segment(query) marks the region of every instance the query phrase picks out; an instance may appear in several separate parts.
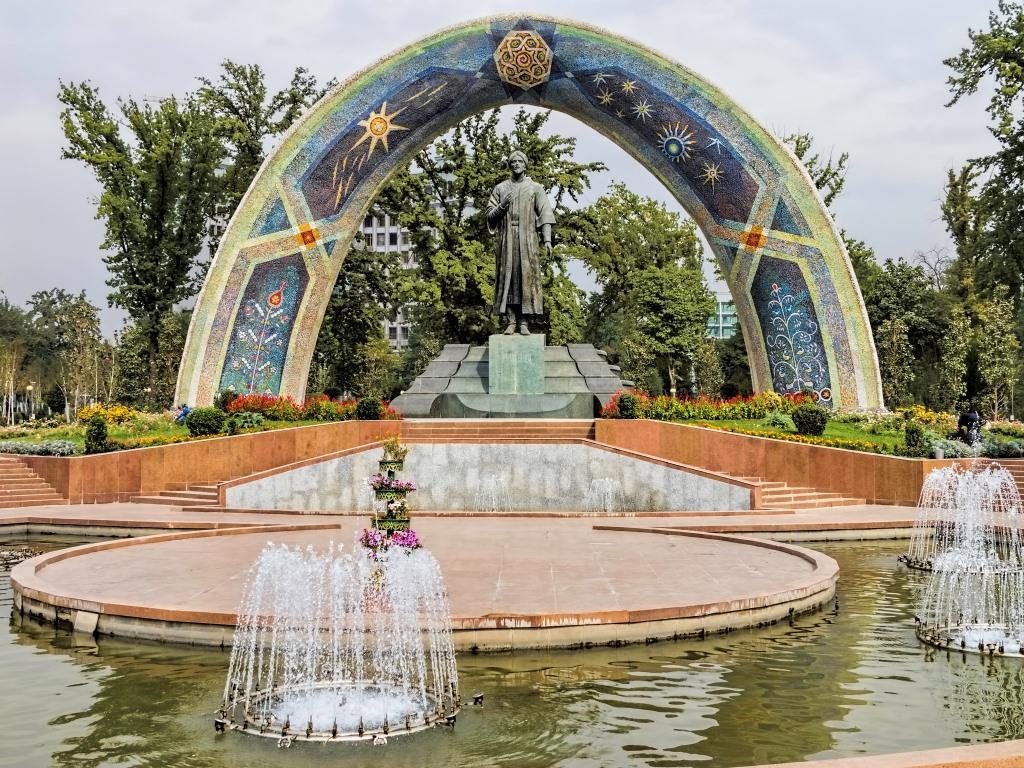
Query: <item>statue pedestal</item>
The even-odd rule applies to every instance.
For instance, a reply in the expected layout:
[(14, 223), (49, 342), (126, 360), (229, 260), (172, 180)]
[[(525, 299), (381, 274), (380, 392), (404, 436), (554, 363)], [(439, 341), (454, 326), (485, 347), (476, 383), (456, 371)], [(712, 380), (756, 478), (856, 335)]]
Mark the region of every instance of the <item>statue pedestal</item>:
[(544, 393), (544, 336), (540, 334), (532, 334), (528, 336), (516, 334), (507, 335), (497, 334), (489, 336), (488, 347), (488, 390), (491, 395), (531, 395)]

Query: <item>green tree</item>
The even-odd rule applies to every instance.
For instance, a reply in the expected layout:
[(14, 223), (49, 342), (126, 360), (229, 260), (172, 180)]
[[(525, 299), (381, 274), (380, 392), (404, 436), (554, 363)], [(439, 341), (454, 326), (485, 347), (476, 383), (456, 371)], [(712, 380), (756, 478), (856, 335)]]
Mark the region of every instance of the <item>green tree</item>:
[(175, 311), (163, 318), (159, 329), (158, 354), (151, 365), (148, 355), (149, 342), (148, 333), (142, 325), (137, 323), (126, 325), (117, 336), (117, 350), (115, 400), (145, 410), (160, 410), (173, 401), (178, 370), (192, 313)]
[(92, 170), (101, 188), (96, 217), (105, 220), (104, 261), (110, 273), (107, 283), (114, 291), (107, 297), (111, 305), (124, 308), (147, 336), (147, 363), (152, 377), (158, 356), (161, 324), (176, 305), (194, 295), (204, 278), (206, 265), (200, 257), (208, 220), (214, 215), (218, 197), (217, 170), (225, 151), (217, 136), (215, 119), (198, 99), (168, 97), (154, 103), (139, 103), (133, 99), (119, 100), (116, 114), (102, 102), (98, 90), (87, 82), (60, 84), (61, 119), (66, 142), (62, 157), (81, 161)]
[[(383, 322), (389, 317), (394, 317), (395, 305), (409, 277), (401, 267), (396, 252), (374, 252), (362, 247), (353, 247), (348, 254), (332, 294), (318, 337), (310, 383), (320, 363), (329, 367), (327, 378), (330, 384), (350, 392), (358, 392), (361, 388), (358, 382), (365, 380), (366, 372), (361, 366), (368, 358), (360, 353), (360, 348), (369, 343), (384, 340)], [(314, 393), (323, 389), (310, 388)]]
[(725, 382), (724, 376), (716, 345), (712, 339), (704, 339), (697, 349), (693, 359), (693, 364), (698, 392), (702, 395), (716, 398), (720, 396), (722, 387)]
[(660, 268), (649, 267), (634, 275), (632, 288), (627, 295), (625, 304), (636, 313), (635, 331), (648, 342), (657, 359), (659, 370), (665, 373), (671, 392), (680, 392), (680, 375), (687, 375), (705, 341), (707, 322), (715, 308), (715, 300), (707, 289), (701, 270), (671, 264)]
[(983, 303), (979, 309), (980, 325), (977, 342), (978, 370), (985, 389), (985, 401), (994, 421), (1008, 409), (1011, 390), (1020, 374), (1020, 344), (1014, 330), (1012, 304), (1003, 291), (999, 291), (993, 298)]
[(814, 139), (810, 133), (794, 133), (783, 137), (782, 141), (791, 148), (794, 154), (803, 165), (815, 186), (821, 193), (825, 205), (830, 208), (832, 203), (844, 188), (849, 153), (843, 152), (835, 160), (831, 153), (827, 159), (823, 159), (819, 153), (811, 154)]
[(939, 344), (939, 379), (931, 398), (933, 407), (948, 411), (963, 409), (966, 392), (967, 359), (971, 341), (971, 322), (961, 307), (957, 306), (952, 309), (949, 323)]
[(579, 211), (565, 254), (582, 261), (601, 288), (588, 304), (585, 339), (608, 350), (610, 358), (620, 364), (626, 377), (653, 391), (667, 383), (670, 389), (678, 389), (678, 377), (687, 373), (704, 339), (707, 321), (714, 309), (714, 299), (705, 287), (701, 266), (702, 250), (694, 223), (668, 210), (662, 202), (638, 195), (618, 182), (592, 204)]
[(913, 363), (913, 353), (908, 338), (908, 326), (900, 316), (889, 317), (879, 325), (875, 338), (883, 387), (884, 400), (890, 406), (897, 407), (909, 404), (912, 399), (910, 387), (914, 380)]
[(215, 131), (226, 147), (229, 161), (220, 180), (219, 197), (215, 225), (211, 231), (210, 246), (211, 252), (216, 249), (220, 232), (238, 205), (265, 159), (265, 148), (270, 140), (284, 133), (304, 112), (336, 84), (334, 78), (321, 87), (315, 77), (302, 67), (296, 67), (288, 87), (271, 94), (265, 82), (265, 73), (259, 65), (243, 65), (226, 58), (221, 65), (221, 71), (215, 81), (205, 77), (197, 78), (201, 84), (196, 96), (215, 118)]
[[(556, 238), (567, 239), (576, 219), (568, 207), (590, 184), (590, 174), (606, 169), (603, 163), (578, 163), (574, 160), (575, 138), (542, 134), (551, 113), (517, 111), (509, 134), (499, 131), (499, 114), (497, 110), (466, 119), (415, 158), (408, 169), (396, 175), (378, 197), (377, 204), (408, 229), (417, 257), (416, 277), (406, 298), (418, 334), (441, 342), (482, 343), (496, 328), (491, 312), (495, 264), (493, 235), (488, 232), (484, 212), (493, 187), (508, 176), (507, 159), (513, 149), (522, 149), (530, 160), (528, 175), (550, 194), (557, 219)], [(559, 278), (565, 274), (564, 249), (558, 246), (552, 258), (543, 262), (546, 316), (541, 330), (569, 339), (580, 299), (569, 282)]]
[(386, 399), (390, 397), (395, 388), (396, 378), (401, 362), (400, 357), (391, 348), (387, 340), (380, 336), (371, 339), (360, 345), (356, 351), (357, 363), (357, 374), (352, 387), (353, 394), (360, 398), (371, 398)]
[[(975, 203), (967, 199), (952, 220), (983, 224), (976, 229), (968, 227), (968, 238), (981, 246), (973, 252), (983, 268), (976, 268), (975, 277), (988, 288), (988, 296), (1001, 285), (1006, 285), (1015, 308), (1019, 307), (1024, 275), (1024, 243), (1019, 235), (1024, 225), (1024, 67), (1020, 53), (1024, 48), (1024, 5), (1010, 0), (999, 0), (997, 10), (990, 12), (988, 30), (968, 30), (970, 45), (943, 62), (953, 71), (947, 80), (952, 95), (947, 107), (978, 91), (984, 81), (993, 85), (986, 110), (990, 118), (989, 130), (998, 143), (996, 151), (975, 161), (974, 166), (988, 175), (981, 187), (978, 200), (981, 210), (972, 210)], [(969, 192), (977, 176), (974, 169), (964, 169), (962, 186)], [(972, 252), (968, 247), (963, 254), (967, 261)], [(948, 226), (951, 217), (944, 212)], [(955, 242), (959, 236), (951, 229)]]

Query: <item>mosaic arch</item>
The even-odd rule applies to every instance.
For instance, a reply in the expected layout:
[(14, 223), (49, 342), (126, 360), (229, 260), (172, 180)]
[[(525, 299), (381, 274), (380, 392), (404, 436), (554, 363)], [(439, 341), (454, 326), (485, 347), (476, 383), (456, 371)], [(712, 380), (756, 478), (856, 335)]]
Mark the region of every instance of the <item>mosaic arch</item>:
[(493, 17), (446, 29), (378, 61), (329, 93), (297, 123), (261, 169), (228, 227), (196, 305), (179, 375), (176, 401), (207, 405), (221, 389), (303, 396), (316, 337), (335, 281), (371, 201), (392, 174), (437, 136), (472, 114), (503, 105), (530, 104), (565, 112), (605, 135), (638, 160), (668, 188), (705, 233), (734, 297), (757, 390), (792, 392), (812, 388), (823, 402), (841, 408), (877, 408), (882, 402), (877, 360), (864, 306), (845, 248), (810, 179), (786, 147), (707, 80), (641, 45), (584, 24), (532, 15)]

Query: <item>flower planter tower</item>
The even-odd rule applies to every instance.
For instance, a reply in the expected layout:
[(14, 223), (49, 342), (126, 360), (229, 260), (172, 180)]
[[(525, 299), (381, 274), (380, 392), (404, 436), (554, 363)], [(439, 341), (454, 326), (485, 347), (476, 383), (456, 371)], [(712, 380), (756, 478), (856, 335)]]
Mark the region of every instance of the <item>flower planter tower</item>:
[(383, 516), (375, 514), (372, 523), (372, 527), (390, 539), (395, 531), (409, 531), (410, 522), (406, 500), (407, 493), (416, 490), (415, 484), (411, 481), (398, 480), (396, 472), (401, 471), (409, 448), (401, 445), (397, 438), (392, 438), (384, 442), (384, 456), (379, 462), (379, 472), (371, 480), (376, 499), (385, 502), (385, 512)]

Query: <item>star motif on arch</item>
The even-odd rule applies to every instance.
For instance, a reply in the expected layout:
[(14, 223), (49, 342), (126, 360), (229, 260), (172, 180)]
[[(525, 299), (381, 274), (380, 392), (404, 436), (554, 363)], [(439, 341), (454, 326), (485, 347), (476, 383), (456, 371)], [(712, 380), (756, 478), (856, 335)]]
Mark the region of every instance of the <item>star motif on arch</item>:
[(705, 185), (710, 185), (714, 193), (715, 184), (721, 180), (723, 175), (721, 167), (716, 163), (709, 163), (705, 162), (702, 169), (701, 178)]
[(653, 108), (646, 98), (644, 98), (635, 103), (632, 108), (632, 111), (639, 120), (646, 123), (646, 119), (653, 116)]
[(621, 89), (623, 93), (627, 94), (632, 94), (634, 90), (636, 90), (636, 80), (624, 80), (621, 84)]
[(598, 99), (599, 103), (603, 106), (609, 106), (613, 104), (614, 100), (614, 96), (609, 89), (602, 89), (598, 94)]
[(593, 82), (597, 85), (604, 85), (607, 79), (608, 75), (603, 72), (597, 72), (593, 77)]
[(378, 142), (382, 144), (385, 152), (389, 152), (388, 137), (392, 131), (408, 131), (407, 127), (392, 122), (405, 108), (399, 109), (389, 114), (387, 110), (387, 104), (385, 100), (378, 111), (371, 110), (369, 117), (357, 124), (367, 129), (351, 149), (354, 149), (366, 141), (370, 142), (367, 157), (373, 154)]

